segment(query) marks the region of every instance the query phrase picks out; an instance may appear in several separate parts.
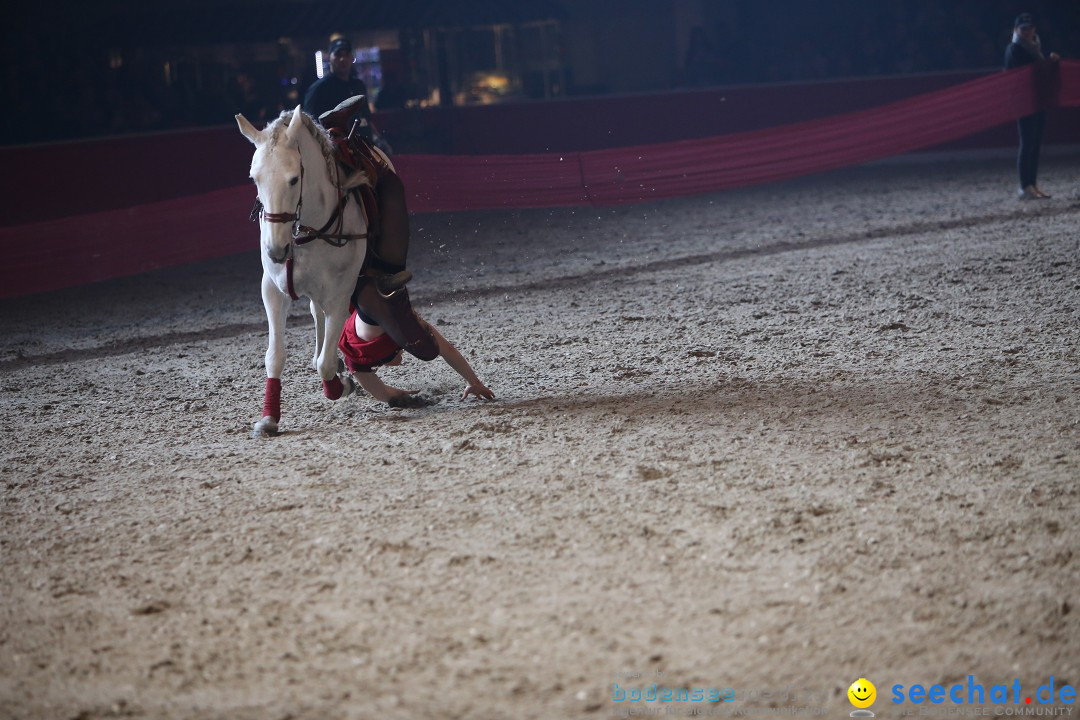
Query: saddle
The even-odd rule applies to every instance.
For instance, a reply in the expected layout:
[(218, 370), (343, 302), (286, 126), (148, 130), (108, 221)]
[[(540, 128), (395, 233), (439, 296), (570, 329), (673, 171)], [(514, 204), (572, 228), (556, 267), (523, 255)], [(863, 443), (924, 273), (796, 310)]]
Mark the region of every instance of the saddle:
[(360, 136), (356, 131), (361, 120), (360, 115), (365, 106), (366, 96), (358, 95), (347, 99), (331, 110), (320, 115), (319, 122), (327, 132), (334, 146), (337, 159), (345, 167), (353, 171), (360, 170), (366, 174), (372, 187), (376, 186), (379, 179), (392, 170), (382, 155), (365, 139)]
[(346, 171), (364, 171), (370, 184), (355, 187), (352, 191), (362, 205), (367, 221), (370, 236), (373, 240), (379, 226), (379, 211), (374, 188), (384, 173), (392, 171), (383, 158), (356, 131), (366, 99), (362, 94), (347, 99), (333, 109), (322, 114), (317, 118), (331, 140), (336, 160)]

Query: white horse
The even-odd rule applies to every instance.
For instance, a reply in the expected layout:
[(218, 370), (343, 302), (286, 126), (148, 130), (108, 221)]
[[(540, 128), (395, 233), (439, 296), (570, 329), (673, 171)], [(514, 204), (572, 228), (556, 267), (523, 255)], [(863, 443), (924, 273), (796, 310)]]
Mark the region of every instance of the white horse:
[(313, 366), (323, 380), (324, 394), (333, 401), (348, 395), (356, 388), (349, 374), (340, 375), (337, 342), (349, 312), (349, 301), (366, 254), (367, 227), (361, 203), (350, 197), (350, 189), (369, 182), (362, 171), (343, 177), (326, 134), (299, 107), (284, 113), (259, 132), (243, 115), (235, 115), (241, 132), (256, 146), (249, 173), (257, 188), (258, 201), (252, 215), (259, 217), (263, 273), (261, 287), (269, 329), (268, 349), (264, 358), (267, 376), (263, 415), (254, 425), (254, 437), (276, 434), (280, 417), (281, 375), (286, 356), (284, 334), (287, 314), (292, 299), (307, 295), (316, 330)]

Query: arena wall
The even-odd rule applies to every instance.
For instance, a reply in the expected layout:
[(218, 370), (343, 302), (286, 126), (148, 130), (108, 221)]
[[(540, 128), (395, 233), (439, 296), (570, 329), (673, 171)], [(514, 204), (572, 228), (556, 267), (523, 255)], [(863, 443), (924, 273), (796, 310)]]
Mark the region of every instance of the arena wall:
[[(1046, 144), (1080, 145), (1080, 62), (1066, 61), (1050, 84), (1037, 82), (1032, 67), (1007, 73), (931, 75), (792, 85), (772, 85), (425, 111), (409, 119), (387, 114), (379, 118), (392, 140), (420, 121), (423, 135), (438, 139), (449, 155), (400, 153), (394, 159), (409, 188), (412, 212), (431, 212), (481, 208), (617, 204), (718, 190), (819, 172), (917, 150), (963, 150), (1015, 146), (1014, 119), (1043, 104), (1052, 106)], [(7, 255), (0, 297), (31, 294), (254, 249), (258, 230), (246, 220), (254, 194), (246, 175), (253, 148), (231, 124), (216, 128), (0, 149), (9, 176), (21, 178), (10, 190), (0, 238)]]

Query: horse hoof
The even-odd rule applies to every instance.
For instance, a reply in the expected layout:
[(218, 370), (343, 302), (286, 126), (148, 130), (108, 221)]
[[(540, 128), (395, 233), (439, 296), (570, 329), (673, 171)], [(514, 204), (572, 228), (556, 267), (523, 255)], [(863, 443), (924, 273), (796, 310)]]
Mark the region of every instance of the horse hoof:
[(253, 438), (261, 438), (274, 436), (278, 434), (278, 425), (276, 420), (271, 416), (264, 416), (262, 419), (254, 424), (252, 435)]

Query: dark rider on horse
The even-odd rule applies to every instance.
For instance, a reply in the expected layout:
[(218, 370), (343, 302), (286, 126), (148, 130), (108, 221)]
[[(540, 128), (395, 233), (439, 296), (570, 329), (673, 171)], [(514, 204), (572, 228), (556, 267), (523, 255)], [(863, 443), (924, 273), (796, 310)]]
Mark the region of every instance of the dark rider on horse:
[(344, 101), (332, 110), (322, 114), (318, 119), (335, 146), (338, 160), (350, 169), (367, 174), (374, 197), (367, 193), (365, 205), (368, 216), (368, 245), (367, 258), (351, 299), (360, 319), (369, 325), (380, 327), (401, 348), (422, 360), (431, 360), (440, 355), (439, 343), (432, 331), (413, 311), (405, 285), (412, 277), (406, 267), (409, 239), (409, 222), (404, 185), (384, 155), (357, 131), (361, 114), (367, 103), (365, 96), (355, 96)]
[(382, 293), (389, 294), (404, 286), (412, 278), (406, 267), (409, 239), (409, 223), (404, 185), (384, 155), (358, 131), (360, 116), (367, 103), (366, 96), (355, 96), (345, 100), (335, 108), (322, 114), (318, 119), (334, 144), (339, 162), (351, 169), (363, 171), (367, 176), (374, 195), (375, 205), (368, 204), (369, 238), (367, 270)]

